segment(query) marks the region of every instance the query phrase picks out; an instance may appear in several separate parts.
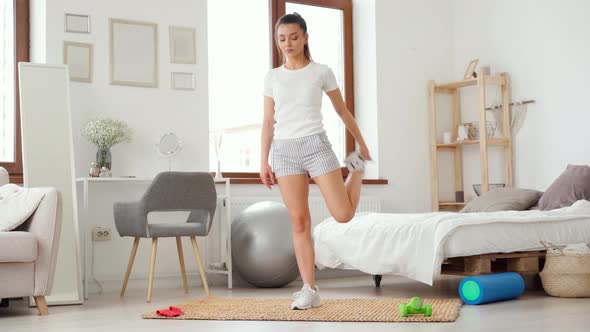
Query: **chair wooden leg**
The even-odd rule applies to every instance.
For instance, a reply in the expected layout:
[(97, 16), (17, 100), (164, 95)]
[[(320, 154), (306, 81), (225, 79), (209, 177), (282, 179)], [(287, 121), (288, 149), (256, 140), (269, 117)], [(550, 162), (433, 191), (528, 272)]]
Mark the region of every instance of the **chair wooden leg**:
[(39, 314), (43, 316), (48, 315), (48, 310), (45, 298), (45, 296), (35, 296), (35, 303), (36, 303)]
[(151, 255), (150, 270), (149, 275), (148, 290), (147, 303), (151, 302), (152, 288), (153, 284), (153, 280), (155, 265), (157, 249), (157, 242), (158, 238), (153, 238), (152, 241), (152, 250)]
[(137, 250), (140, 238), (136, 237), (133, 244), (130, 257), (129, 260), (127, 269), (122, 287), (120, 293), (120, 297), (124, 297), (126, 289), (130, 275), (133, 265)]
[(210, 297), (208, 285), (207, 281), (200, 254), (195, 236), (190, 236), (191, 240), (195, 254), (197, 261), (202, 281), (205, 291), (207, 297)]
[(182, 244), (180, 236), (176, 236), (176, 241), (178, 253), (180, 264), (181, 272), (183, 281), (183, 285), (185, 294), (188, 294), (188, 286), (185, 268), (183, 253)]

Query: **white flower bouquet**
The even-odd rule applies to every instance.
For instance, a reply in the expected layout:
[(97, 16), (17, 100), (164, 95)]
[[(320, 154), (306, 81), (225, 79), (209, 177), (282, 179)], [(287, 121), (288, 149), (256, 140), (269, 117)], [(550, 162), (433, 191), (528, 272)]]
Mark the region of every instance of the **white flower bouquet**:
[(126, 123), (120, 121), (107, 118), (97, 118), (90, 121), (85, 125), (82, 133), (84, 137), (97, 146), (101, 150), (109, 150), (113, 145), (124, 142), (131, 142), (132, 133), (131, 130)]
[(222, 178), (221, 168), (220, 163), (221, 150), (223, 137), (224, 132), (223, 129), (216, 128), (210, 130), (209, 141), (214, 150), (217, 162), (217, 170), (215, 178), (219, 179)]
[(224, 133), (223, 129), (222, 129), (215, 128), (210, 130), (210, 134), (209, 139), (210, 143), (213, 148), (215, 152), (216, 159), (219, 161), (220, 159), (221, 149), (223, 137), (223, 133)]

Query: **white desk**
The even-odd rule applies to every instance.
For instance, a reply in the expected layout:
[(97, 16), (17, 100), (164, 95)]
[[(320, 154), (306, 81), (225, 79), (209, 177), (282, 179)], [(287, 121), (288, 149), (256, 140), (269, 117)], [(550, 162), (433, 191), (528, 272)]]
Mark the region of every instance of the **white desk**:
[[(87, 228), (91, 223), (89, 212), (89, 201), (92, 199), (89, 188), (92, 183), (101, 183), (105, 184), (109, 183), (128, 184), (138, 183), (147, 185), (151, 183), (153, 179), (147, 178), (117, 177), (87, 177), (83, 178), (77, 178), (75, 182), (82, 183), (83, 187), (83, 205), (82, 214), (80, 220), (79, 228), (82, 235), (81, 240), (84, 251), (82, 256), (84, 269), (84, 297), (88, 299), (88, 280), (94, 277), (91, 272), (91, 261), (88, 256), (90, 240), (92, 242), (92, 235), (91, 230)], [(222, 233), (222, 244), (226, 242), (227, 253), (221, 255), (222, 262), (210, 262), (208, 250), (205, 259), (205, 269), (206, 273), (222, 274), (227, 274), (228, 288), (232, 289), (232, 274), (233, 270), (231, 256), (231, 202), (230, 179), (226, 178), (216, 179), (213, 180), (217, 184), (225, 183), (225, 192), (221, 195), (218, 194), (218, 198), (222, 198), (227, 228), (225, 234)], [(206, 242), (209, 237), (205, 237)]]

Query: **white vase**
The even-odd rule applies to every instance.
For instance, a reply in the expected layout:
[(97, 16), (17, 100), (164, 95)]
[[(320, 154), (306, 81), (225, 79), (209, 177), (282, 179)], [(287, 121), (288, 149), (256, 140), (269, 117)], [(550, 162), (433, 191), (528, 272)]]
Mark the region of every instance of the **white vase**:
[(223, 177), (221, 173), (220, 162), (221, 161), (217, 161), (217, 170), (216, 174), (215, 179), (222, 179)]

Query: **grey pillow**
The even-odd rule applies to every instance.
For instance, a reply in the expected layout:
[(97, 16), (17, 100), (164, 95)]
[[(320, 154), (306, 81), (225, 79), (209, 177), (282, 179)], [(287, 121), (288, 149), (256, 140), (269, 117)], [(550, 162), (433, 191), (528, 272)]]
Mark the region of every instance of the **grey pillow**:
[(585, 165), (568, 165), (565, 171), (552, 183), (539, 200), (539, 208), (542, 210), (549, 210), (569, 206), (579, 200), (583, 199), (590, 200), (590, 167)]
[(497, 188), (499, 189), (492, 190), (470, 201), (460, 212), (489, 212), (513, 210), (525, 210), (536, 204), (543, 193), (532, 189), (508, 188)]

